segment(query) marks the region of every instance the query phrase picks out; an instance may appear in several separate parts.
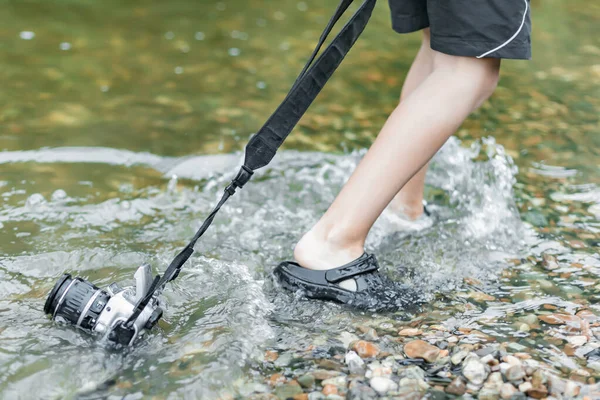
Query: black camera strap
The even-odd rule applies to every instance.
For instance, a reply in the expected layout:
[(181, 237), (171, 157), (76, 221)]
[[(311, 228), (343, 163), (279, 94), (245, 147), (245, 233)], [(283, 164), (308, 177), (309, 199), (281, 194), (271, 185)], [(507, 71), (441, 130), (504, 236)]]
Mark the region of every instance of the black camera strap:
[(188, 244), (172, 261), (162, 277), (157, 276), (146, 296), (139, 301), (134, 312), (125, 325), (131, 326), (149, 302), (155, 293), (160, 293), (168, 282), (176, 278), (184, 264), (194, 252), (193, 248), (197, 241), (206, 231), (220, 209), (235, 192), (237, 188), (241, 188), (249, 181), (255, 170), (268, 165), (275, 155), (278, 149), (296, 125), (338, 67), (363, 31), (371, 16), (377, 0), (365, 0), (355, 13), (318, 58), (316, 57), (332, 29), (354, 0), (341, 0), (333, 16), (324, 30), (314, 51), (284, 100), (261, 128), (250, 140), (246, 147), (244, 164), (230, 184), (226, 187), (223, 196)]

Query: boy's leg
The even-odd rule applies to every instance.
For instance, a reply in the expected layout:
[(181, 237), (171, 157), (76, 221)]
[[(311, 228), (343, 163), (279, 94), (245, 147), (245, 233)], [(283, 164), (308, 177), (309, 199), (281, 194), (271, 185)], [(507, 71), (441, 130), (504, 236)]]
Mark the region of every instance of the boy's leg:
[[(392, 210), (412, 219), (417, 219), (423, 212), (423, 195), (427, 165), (426, 165), (408, 181), (394, 198), (390, 204)], [(403, 85), (400, 98), (400, 103), (406, 99), (433, 71), (433, 51), (430, 46), (430, 28), (423, 29), (423, 38), (421, 46), (414, 60)]]
[[(409, 180), (425, 166), (430, 159), (456, 130), (468, 115), (492, 94), (498, 82), (500, 59), (480, 59), (447, 55), (433, 51), (433, 71), (392, 113), (372, 146), (328, 210), (312, 229), (297, 244), (294, 254), (297, 262), (305, 268), (324, 270), (340, 266), (356, 259), (363, 253), (366, 237), (372, 225), (392, 199)], [(350, 290), (355, 289), (355, 280), (343, 281), (341, 286)]]

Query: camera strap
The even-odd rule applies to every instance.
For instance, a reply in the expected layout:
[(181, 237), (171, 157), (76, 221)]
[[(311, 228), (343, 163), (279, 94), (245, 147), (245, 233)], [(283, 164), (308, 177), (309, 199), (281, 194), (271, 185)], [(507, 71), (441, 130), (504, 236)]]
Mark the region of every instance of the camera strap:
[(365, 0), (341, 30), (317, 59), (319, 51), (333, 28), (354, 0), (341, 0), (335, 12), (323, 32), (315, 49), (284, 100), (257, 133), (253, 135), (246, 147), (244, 164), (230, 184), (225, 188), (223, 196), (188, 244), (171, 262), (162, 277), (156, 276), (147, 294), (138, 303), (134, 312), (125, 324), (131, 326), (155, 294), (161, 293), (166, 284), (176, 278), (184, 264), (194, 252), (193, 248), (199, 238), (205, 233), (220, 209), (235, 192), (237, 188), (242, 188), (250, 179), (256, 170), (269, 164), (284, 141), (304, 114), (343, 60), (365, 28), (371, 16), (377, 0)]

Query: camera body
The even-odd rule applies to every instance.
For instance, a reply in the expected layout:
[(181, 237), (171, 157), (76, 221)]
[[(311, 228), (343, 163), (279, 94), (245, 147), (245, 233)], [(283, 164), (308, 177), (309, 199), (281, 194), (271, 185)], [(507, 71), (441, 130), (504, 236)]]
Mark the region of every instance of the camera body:
[(134, 321), (129, 321), (137, 306), (150, 290), (152, 285), (152, 277), (150, 265), (144, 265), (138, 268), (134, 276), (136, 282), (135, 286), (121, 287), (116, 283), (111, 284), (104, 290), (81, 278), (65, 274), (57, 282), (47, 298), (44, 308), (44, 312), (51, 315), (53, 320), (73, 325), (84, 330), (101, 336), (112, 342), (124, 345), (130, 345), (146, 331), (152, 329), (162, 316), (162, 310), (157, 296), (153, 296)]

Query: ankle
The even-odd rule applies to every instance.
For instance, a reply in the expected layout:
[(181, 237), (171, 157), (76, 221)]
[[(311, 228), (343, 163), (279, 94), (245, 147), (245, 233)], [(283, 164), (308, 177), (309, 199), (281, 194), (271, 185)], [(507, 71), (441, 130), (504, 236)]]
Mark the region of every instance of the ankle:
[(342, 265), (352, 261), (364, 253), (364, 241), (346, 241), (342, 238), (326, 231), (322, 231), (315, 226), (302, 237), (295, 247), (294, 252), (294, 259), (301, 265), (307, 268), (316, 269), (327, 269)]

